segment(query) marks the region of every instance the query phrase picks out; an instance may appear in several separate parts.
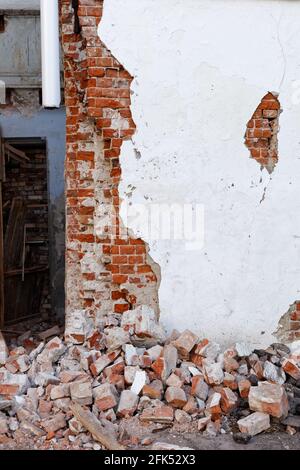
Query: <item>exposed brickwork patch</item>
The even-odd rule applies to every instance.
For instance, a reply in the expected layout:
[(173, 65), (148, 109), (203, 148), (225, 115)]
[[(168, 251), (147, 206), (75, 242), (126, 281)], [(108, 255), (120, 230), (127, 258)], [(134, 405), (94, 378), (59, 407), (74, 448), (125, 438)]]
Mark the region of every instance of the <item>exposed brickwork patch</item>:
[(253, 158), (260, 164), (262, 169), (265, 168), (271, 175), (278, 161), (278, 140), (277, 136), (279, 131), (279, 126), (280, 104), (276, 94), (274, 93), (268, 92), (262, 99), (247, 125), (247, 128), (245, 136), (245, 144), (248, 148), (250, 152), (251, 158)]
[[(160, 271), (148, 254), (148, 248), (142, 240), (134, 238), (131, 234), (121, 237), (122, 222), (119, 216), (119, 184), (122, 173), (119, 158), (123, 141), (132, 137), (135, 131), (135, 124), (132, 118), (130, 107), (130, 88), (132, 77), (116, 59), (98, 37), (97, 28), (102, 16), (103, 0), (79, 0), (78, 15), (81, 34), (74, 34), (74, 26), (75, 16), (72, 7), (72, 0), (61, 0), (62, 41), (64, 53), (65, 85), (65, 96), (67, 119), (66, 192), (67, 217), (66, 236), (66, 336), (81, 342), (89, 330), (96, 326), (103, 316), (114, 312), (121, 313), (140, 304), (148, 304), (158, 312), (158, 297), (157, 293)], [(111, 219), (103, 231), (103, 217)]]
[(298, 300), (291, 305), (287, 313), (282, 316), (279, 323), (279, 326), (275, 334), (280, 341), (286, 341), (290, 342), (300, 340), (300, 300)]

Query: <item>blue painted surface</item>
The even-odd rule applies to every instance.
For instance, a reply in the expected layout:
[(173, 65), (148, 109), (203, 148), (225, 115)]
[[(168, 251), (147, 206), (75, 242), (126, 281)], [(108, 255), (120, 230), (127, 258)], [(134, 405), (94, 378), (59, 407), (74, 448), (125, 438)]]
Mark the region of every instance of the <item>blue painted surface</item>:
[(0, 127), (3, 138), (24, 138), (28, 137), (33, 138), (44, 138), (47, 143), (48, 173), (49, 213), (50, 266), (50, 270), (52, 293), (52, 304), (53, 310), (58, 316), (62, 316), (64, 312), (64, 199), (64, 171), (65, 149), (65, 125), (66, 117), (64, 108), (52, 110), (42, 110), (30, 116), (26, 116), (16, 111), (7, 111), (0, 115)]
[(20, 137), (36, 137), (45, 138), (47, 142), (49, 181), (49, 193), (51, 203), (64, 192), (64, 170), (65, 148), (65, 108), (52, 110), (42, 110), (32, 116), (25, 116), (17, 112), (0, 114), (0, 125), (3, 136), (7, 138)]

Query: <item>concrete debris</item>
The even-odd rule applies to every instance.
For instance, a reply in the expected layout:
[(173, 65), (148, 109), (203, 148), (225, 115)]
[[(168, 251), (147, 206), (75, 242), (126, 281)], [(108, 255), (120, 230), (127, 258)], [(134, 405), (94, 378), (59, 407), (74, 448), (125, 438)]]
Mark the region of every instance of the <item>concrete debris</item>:
[(296, 380), (300, 380), (300, 368), (297, 364), (295, 360), (291, 359), (285, 359), (283, 362), (282, 367), (285, 372), (290, 376)]
[(172, 423), (174, 419), (174, 409), (170, 406), (166, 406), (161, 403), (161, 405), (155, 406), (151, 408), (146, 408), (142, 413), (140, 417), (141, 422), (142, 421), (158, 423)]
[(153, 342), (162, 343), (164, 342), (166, 338), (165, 333), (163, 329), (156, 319), (156, 315), (153, 309), (146, 305), (142, 305), (137, 307), (136, 309), (127, 311), (123, 313), (121, 323), (121, 327), (126, 331), (128, 331), (131, 336), (139, 338), (142, 345), (143, 339), (149, 343), (151, 338)]
[(183, 381), (179, 376), (174, 373), (172, 373), (166, 381), (166, 385), (168, 386), (181, 387), (183, 385)]
[[(136, 348), (131, 344), (125, 344), (124, 350), (125, 352), (125, 362), (127, 366), (137, 366), (139, 362), (139, 357)], [(161, 350), (158, 355), (159, 358), (159, 356), (161, 352)]]
[(263, 371), (263, 375), (266, 380), (276, 383), (281, 384), (285, 383), (286, 379), (285, 372), (280, 368), (276, 366), (272, 363), (268, 361), (265, 361)]
[(109, 354), (105, 354), (100, 357), (94, 362), (91, 364), (90, 369), (92, 373), (94, 376), (98, 376), (102, 371), (116, 359), (120, 353), (120, 349), (116, 351), (112, 352)]
[(195, 334), (188, 330), (185, 330), (174, 342), (173, 340), (173, 345), (175, 346), (178, 351), (181, 358), (184, 359), (189, 359), (189, 354), (195, 345), (198, 343), (199, 339)]
[(66, 347), (63, 343), (61, 339), (59, 337), (55, 337), (47, 343), (47, 344), (43, 350), (37, 357), (37, 361), (39, 364), (46, 363), (50, 363), (57, 362), (59, 358), (63, 355), (66, 349)]
[(51, 387), (50, 396), (51, 400), (56, 400), (62, 398), (70, 397), (70, 385), (68, 384), (62, 384), (58, 385)]
[(124, 390), (121, 394), (121, 395), (117, 411), (117, 416), (120, 417), (125, 418), (133, 415), (136, 411), (139, 399), (138, 395), (133, 391), (131, 390)]
[(3, 434), (7, 434), (9, 432), (8, 423), (8, 419), (5, 415), (1, 414), (0, 415), (0, 435)]
[(282, 385), (267, 383), (269, 382), (259, 382), (258, 386), (254, 386), (250, 388), (249, 397), (248, 395), (249, 403), (249, 408), (254, 411), (258, 411), (270, 414), (272, 416), (279, 418), (286, 417), (289, 409), (289, 405), (287, 395), (285, 390)]
[(153, 380), (150, 384), (146, 384), (143, 388), (143, 395), (148, 397), (152, 399), (159, 399), (159, 401), (162, 397), (163, 391), (163, 384), (161, 380)]
[(124, 370), (124, 379), (126, 384), (129, 385), (133, 384), (135, 377), (137, 371), (141, 371), (140, 370), (139, 366), (126, 366)]
[(170, 386), (172, 387), (168, 387), (165, 393), (165, 398), (168, 404), (172, 405), (175, 408), (183, 408), (187, 402), (186, 394), (185, 394), (184, 390), (178, 387), (176, 387)]
[(219, 353), (220, 351), (220, 346), (216, 343), (208, 341), (210, 340), (204, 339), (197, 345), (195, 349), (194, 354), (211, 360), (214, 361)]
[[(253, 350), (246, 345), (237, 344), (222, 352), (216, 343), (198, 337), (187, 329), (181, 334), (175, 331), (166, 339), (162, 329), (158, 324), (153, 311), (147, 307), (142, 306), (119, 315), (115, 314), (105, 317), (97, 330), (92, 329), (86, 340), (76, 345), (64, 342), (55, 327), (40, 333), (41, 343), (28, 332), (7, 348), (0, 341), (0, 435), (10, 438), (20, 433), (47, 444), (53, 440), (71, 443), (80, 441), (80, 448), (92, 449), (95, 443), (89, 429), (97, 431), (99, 444), (116, 448), (127, 439), (122, 429), (126, 419), (136, 419), (141, 426), (171, 427), (181, 433), (196, 429), (208, 436), (215, 436), (220, 433), (233, 432), (234, 438), (243, 441), (270, 428), (273, 418), (290, 433), (300, 431), (300, 352), (296, 348), (292, 351), (283, 344), (274, 344), (265, 350)], [(142, 441), (134, 433), (129, 439), (132, 446)], [(151, 436), (148, 446), (154, 442)], [(238, 425), (240, 433), (235, 433)]]
[(118, 394), (116, 389), (115, 386), (108, 383), (104, 383), (104, 384), (94, 388), (93, 391), (93, 395), (95, 402), (95, 406), (101, 411), (105, 411), (109, 409), (114, 408), (117, 406), (118, 402)]
[(0, 333), (0, 366), (5, 364), (7, 360), (8, 356), (8, 349), (5, 341), (1, 332)]
[[(74, 402), (83, 405), (90, 405), (93, 403), (92, 388), (91, 383), (89, 382), (79, 382), (75, 381), (77, 382), (73, 382), (69, 385), (71, 397), (73, 401)], [(65, 384), (66, 386), (69, 384)]]
[(239, 342), (235, 344), (235, 349), (238, 357), (245, 357), (251, 355), (253, 348), (249, 345), (245, 343), (240, 342), (239, 344)]
[(106, 342), (108, 350), (109, 351), (113, 351), (121, 347), (121, 346), (130, 342), (129, 333), (129, 332), (120, 327), (113, 327), (106, 332)]
[(165, 382), (176, 367), (178, 358), (177, 349), (171, 345), (167, 345), (163, 348), (162, 355), (152, 364), (152, 368), (157, 375), (161, 380)]
[(47, 433), (54, 433), (60, 429), (62, 429), (66, 427), (66, 418), (64, 413), (59, 413), (55, 415), (52, 418), (44, 420), (41, 422), (41, 426), (44, 428)]
[(147, 376), (145, 371), (140, 371), (138, 370), (135, 375), (133, 383), (130, 390), (136, 394), (137, 395), (141, 394), (140, 393), (143, 389), (145, 385), (147, 380)]
[(212, 364), (204, 365), (204, 373), (206, 380), (209, 385), (220, 385), (223, 381), (224, 377), (224, 373), (220, 364), (218, 363), (210, 363)]
[(192, 418), (188, 413), (181, 409), (176, 409), (175, 414), (175, 419), (179, 424), (183, 424), (190, 423), (192, 420)]
[(202, 376), (198, 375), (199, 376), (194, 376), (192, 379), (192, 383), (191, 394), (196, 397), (204, 401), (207, 399), (209, 391), (209, 387)]
[(221, 391), (221, 408), (224, 413), (227, 414), (237, 407), (238, 402), (238, 398), (237, 394), (233, 392), (230, 388), (227, 387), (223, 387)]
[(249, 435), (253, 436), (262, 432), (270, 428), (270, 418), (269, 414), (264, 413), (260, 412), (256, 412), (244, 418), (243, 418), (238, 421), (239, 430), (243, 433), (249, 434)]
[(211, 418), (209, 417), (206, 417), (199, 419), (197, 425), (198, 431), (204, 431), (206, 428), (208, 424), (211, 420)]
[[(247, 379), (244, 379), (244, 378), (238, 382), (238, 388), (241, 398), (246, 398), (248, 397), (251, 386), (251, 382)], [(232, 388), (231, 386), (230, 388)]]
[(217, 392), (215, 392), (211, 394), (206, 404), (206, 412), (210, 415), (214, 415), (214, 418), (219, 418), (219, 415), (220, 417), (222, 411), (221, 408), (221, 394)]

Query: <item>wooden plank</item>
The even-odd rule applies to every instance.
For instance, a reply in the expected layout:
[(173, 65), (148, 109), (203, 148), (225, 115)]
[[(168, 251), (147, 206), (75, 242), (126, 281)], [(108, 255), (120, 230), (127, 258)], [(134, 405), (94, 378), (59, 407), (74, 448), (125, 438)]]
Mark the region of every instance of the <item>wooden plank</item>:
[(3, 240), (3, 223), (2, 202), (2, 183), (0, 180), (0, 328), (2, 328), (4, 324), (4, 261)]
[(5, 182), (5, 157), (4, 144), (4, 140), (3, 140), (0, 135), (0, 181)]
[(124, 450), (125, 448), (117, 442), (115, 438), (109, 435), (106, 429), (102, 426), (100, 422), (93, 413), (85, 409), (80, 405), (76, 403), (71, 403), (70, 408), (74, 415), (88, 431), (92, 434), (94, 438), (102, 444), (106, 449), (111, 450)]
[(5, 277), (5, 326), (21, 321), (24, 319), (29, 318), (33, 315), (40, 315), (40, 308), (42, 296), (42, 290), (44, 283), (44, 273), (28, 273), (25, 277), (23, 283), (21, 276), (15, 277)]
[(4, 303), (4, 256), (3, 227), (3, 210), (2, 205), (3, 207), (2, 200), (2, 182), (5, 181), (5, 162), (4, 145), (4, 141), (0, 135), (0, 328), (2, 328), (4, 324), (4, 308), (5, 310)]
[(4, 142), (0, 135), (0, 181), (5, 181), (5, 157), (4, 146)]
[[(48, 271), (49, 267), (47, 266), (38, 266), (34, 267), (24, 268), (24, 274), (39, 273)], [(7, 271), (3, 274), (5, 274), (5, 277), (11, 277), (15, 276), (22, 275), (23, 271), (23, 269), (17, 269), (15, 270)]]
[(8, 152), (10, 157), (15, 158), (19, 161), (23, 162), (24, 160), (26, 161), (30, 161), (30, 158), (22, 151), (17, 149), (11, 145), (6, 142), (4, 145), (5, 151)]
[(5, 270), (16, 269), (22, 266), (23, 240), (24, 242), (24, 228), (26, 212), (27, 209), (24, 200), (21, 198), (14, 198), (12, 202), (12, 206), (10, 211), (8, 223), (6, 229), (4, 241), (4, 266)]

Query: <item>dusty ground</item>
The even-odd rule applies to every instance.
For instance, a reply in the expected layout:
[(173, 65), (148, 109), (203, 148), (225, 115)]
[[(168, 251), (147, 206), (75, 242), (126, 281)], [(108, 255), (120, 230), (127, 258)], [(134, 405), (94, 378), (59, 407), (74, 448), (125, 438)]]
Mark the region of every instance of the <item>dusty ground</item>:
[[(155, 435), (155, 442), (165, 442), (174, 444), (185, 447), (189, 447), (196, 450), (300, 450), (300, 433), (291, 436), (283, 432), (262, 434), (254, 437), (247, 445), (235, 443), (230, 434), (224, 435), (220, 435), (216, 437), (208, 437), (194, 433), (178, 434), (165, 431)], [(32, 442), (29, 441), (21, 443), (16, 443), (11, 441), (4, 444), (0, 445), (0, 450), (41, 450), (32, 446)], [(65, 450), (67, 448), (53, 445), (49, 448), (60, 450)], [(69, 445), (67, 450), (80, 450)], [(137, 449), (148, 449), (152, 446), (147, 447), (140, 447)], [(130, 451), (135, 448), (129, 447)]]
[(190, 447), (194, 449), (205, 450), (300, 450), (300, 432), (293, 436), (291, 436), (286, 433), (281, 433), (263, 434), (253, 437), (251, 441), (246, 445), (238, 444), (234, 441), (231, 435), (220, 435), (216, 437), (207, 437), (197, 434), (178, 434), (168, 433), (159, 437), (160, 441), (172, 443), (176, 443), (177, 445)]

